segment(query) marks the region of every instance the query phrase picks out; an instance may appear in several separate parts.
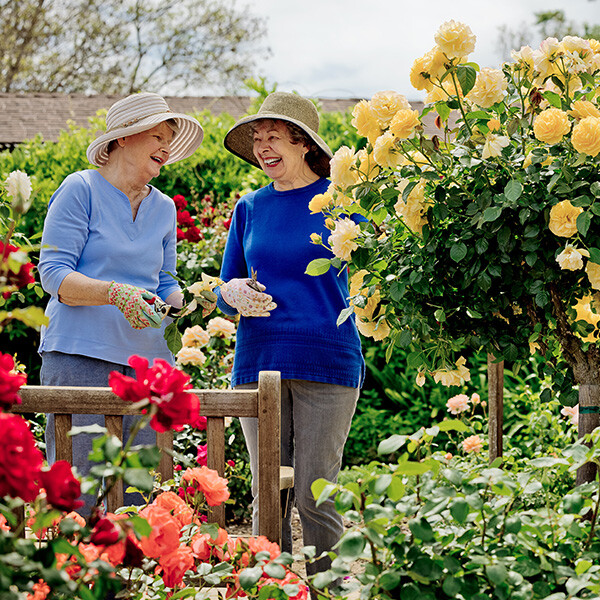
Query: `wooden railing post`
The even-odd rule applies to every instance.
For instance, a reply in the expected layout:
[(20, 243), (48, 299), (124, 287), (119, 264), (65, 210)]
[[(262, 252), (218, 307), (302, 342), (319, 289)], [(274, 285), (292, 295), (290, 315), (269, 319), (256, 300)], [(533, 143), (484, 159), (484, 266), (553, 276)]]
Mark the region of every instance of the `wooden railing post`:
[(503, 454), (503, 400), (504, 378), (504, 361), (495, 362), (495, 358), (492, 354), (488, 354), (487, 361), (488, 387), (489, 432), (488, 434), (489, 444), (489, 459), (490, 463)]

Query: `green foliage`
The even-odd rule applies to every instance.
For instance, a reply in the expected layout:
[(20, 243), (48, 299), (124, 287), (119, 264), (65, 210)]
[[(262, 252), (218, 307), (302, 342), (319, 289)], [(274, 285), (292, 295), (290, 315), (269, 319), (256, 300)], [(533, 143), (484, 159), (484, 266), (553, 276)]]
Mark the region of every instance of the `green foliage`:
[[(331, 484), (321, 479), (313, 484), (313, 493), (318, 503), (335, 494), (336, 509), (354, 524), (343, 536), (330, 570), (312, 583), (321, 587), (353, 573), (362, 598), (494, 598), (500, 600), (507, 598), (539, 599), (596, 598), (600, 593), (600, 573), (595, 557), (600, 548), (597, 530), (600, 493), (597, 482), (574, 488), (560, 489), (555, 482), (567, 478), (572, 482), (574, 471), (586, 461), (600, 462), (600, 433), (593, 436), (591, 450), (580, 444), (568, 445), (559, 457), (546, 455), (501, 466), (500, 461), (488, 466), (485, 459), (455, 457), (450, 459), (429, 451), (442, 429), (443, 423), (389, 446), (382, 444), (382, 455), (392, 449), (403, 450), (396, 463), (391, 464), (376, 462), (352, 470), (356, 473), (343, 484)], [(353, 587), (351, 583), (344, 592), (334, 592), (332, 598), (346, 597)], [(450, 424), (444, 428), (451, 432), (457, 427)]]

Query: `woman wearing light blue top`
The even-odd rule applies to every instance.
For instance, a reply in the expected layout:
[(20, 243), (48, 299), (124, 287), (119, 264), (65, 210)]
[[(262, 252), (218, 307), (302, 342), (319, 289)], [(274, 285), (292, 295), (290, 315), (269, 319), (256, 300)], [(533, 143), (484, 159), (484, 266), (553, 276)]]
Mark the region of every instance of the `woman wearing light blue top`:
[[(280, 370), (282, 381), (282, 424), (281, 455), (283, 464), (293, 466), (295, 471), (294, 494), (302, 525), (304, 545), (315, 545), (318, 555), (333, 548), (343, 532), (342, 520), (331, 498), (317, 507), (310, 485), (318, 478), (336, 481), (362, 380), (364, 367), (359, 336), (352, 318), (337, 326), (338, 315), (348, 304), (348, 283), (346, 270), (338, 274), (333, 268), (317, 278), (304, 273), (310, 260), (331, 256), (325, 247), (311, 243), (310, 234), (330, 235), (323, 214), (311, 214), (308, 205), (313, 196), (327, 191), (331, 150), (318, 134), (319, 116), (312, 102), (295, 94), (276, 92), (267, 97), (257, 114), (242, 118), (225, 136), (225, 147), (234, 154), (260, 168), (272, 179), (272, 183), (243, 197), (236, 205), (223, 259), (218, 305), (225, 314), (241, 314), (237, 335), (232, 381), (234, 387), (255, 387), (260, 370)], [(250, 455), (253, 476), (257, 474), (257, 419), (241, 419)], [(293, 551), (289, 510), (282, 525), (282, 550)], [(307, 571), (312, 574), (327, 567), (328, 559), (307, 565)], [(255, 518), (259, 500), (253, 484)], [(260, 282), (254, 281), (253, 270)]]
[[(50, 324), (42, 329), (39, 351), (42, 357), (41, 381), (43, 385), (86, 386), (108, 386), (108, 374), (114, 370), (134, 376), (126, 361), (135, 353), (152, 361), (157, 357), (174, 363), (163, 336), (164, 324), (153, 307), (157, 298), (177, 307), (182, 305), (183, 298), (178, 284), (167, 272), (176, 272), (176, 209), (171, 199), (148, 183), (160, 173), (162, 166), (189, 157), (202, 142), (203, 132), (197, 120), (187, 115), (171, 112), (165, 100), (157, 94), (143, 93), (129, 96), (115, 103), (106, 114), (107, 131), (90, 144), (87, 150), (88, 161), (99, 169), (81, 171), (68, 176), (51, 198), (43, 232), (39, 269), (42, 286), (51, 296), (46, 312)], [(81, 475), (90, 467), (86, 459), (92, 440), (79, 434), (74, 440), (74, 461)], [(47, 458), (52, 463), (55, 457), (52, 420), (50, 416), (47, 428)], [(86, 415), (73, 415), (73, 425), (103, 424), (103, 418)]]

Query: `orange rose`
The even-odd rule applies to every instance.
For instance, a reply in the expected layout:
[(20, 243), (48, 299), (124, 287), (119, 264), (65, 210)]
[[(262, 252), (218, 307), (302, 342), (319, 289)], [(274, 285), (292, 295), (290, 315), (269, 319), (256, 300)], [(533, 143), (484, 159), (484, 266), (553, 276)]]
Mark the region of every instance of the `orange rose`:
[(194, 468), (189, 468), (182, 474), (182, 480), (187, 481), (191, 484), (196, 486), (204, 495), (209, 506), (217, 506), (229, 499), (230, 494), (227, 485), (227, 479), (221, 478), (217, 472), (205, 466)]
[(174, 588), (178, 586), (182, 583), (185, 572), (193, 567), (194, 563), (194, 559), (191, 548), (183, 546), (161, 557), (159, 563), (164, 570), (163, 577), (164, 582), (167, 587)]
[(192, 522), (193, 512), (191, 508), (176, 494), (173, 492), (167, 491), (158, 495), (152, 504), (167, 509), (179, 522), (182, 527), (191, 523)]
[(180, 524), (178, 520), (170, 514), (168, 510), (162, 507), (154, 505), (150, 505), (140, 511), (139, 515), (147, 520), (152, 528), (151, 536), (141, 538), (141, 547), (145, 555), (152, 558), (156, 558), (173, 551), (179, 547)]
[(208, 561), (212, 556), (216, 556), (219, 560), (223, 560), (225, 554), (223, 549), (226, 544), (229, 544), (230, 540), (226, 530), (219, 528), (218, 534), (216, 539), (213, 539), (209, 534), (201, 533), (195, 534), (190, 543), (190, 546), (195, 557), (202, 561)]

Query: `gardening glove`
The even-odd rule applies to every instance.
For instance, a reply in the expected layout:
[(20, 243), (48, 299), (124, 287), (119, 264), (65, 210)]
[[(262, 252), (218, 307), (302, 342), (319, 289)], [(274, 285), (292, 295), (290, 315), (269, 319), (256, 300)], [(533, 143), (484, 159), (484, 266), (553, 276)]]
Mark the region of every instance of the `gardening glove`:
[(221, 296), (226, 303), (237, 310), (242, 316), (251, 317), (265, 317), (270, 316), (270, 311), (276, 308), (277, 304), (272, 301), (272, 296), (264, 293), (265, 286), (259, 283), (254, 278), (236, 278), (225, 283), (220, 286)]
[(112, 281), (108, 289), (109, 304), (116, 306), (123, 314), (127, 320), (134, 329), (142, 329), (149, 326), (157, 328), (160, 327), (162, 320), (160, 315), (156, 311), (153, 305), (158, 298), (156, 295), (144, 289), (128, 284), (119, 283)]

